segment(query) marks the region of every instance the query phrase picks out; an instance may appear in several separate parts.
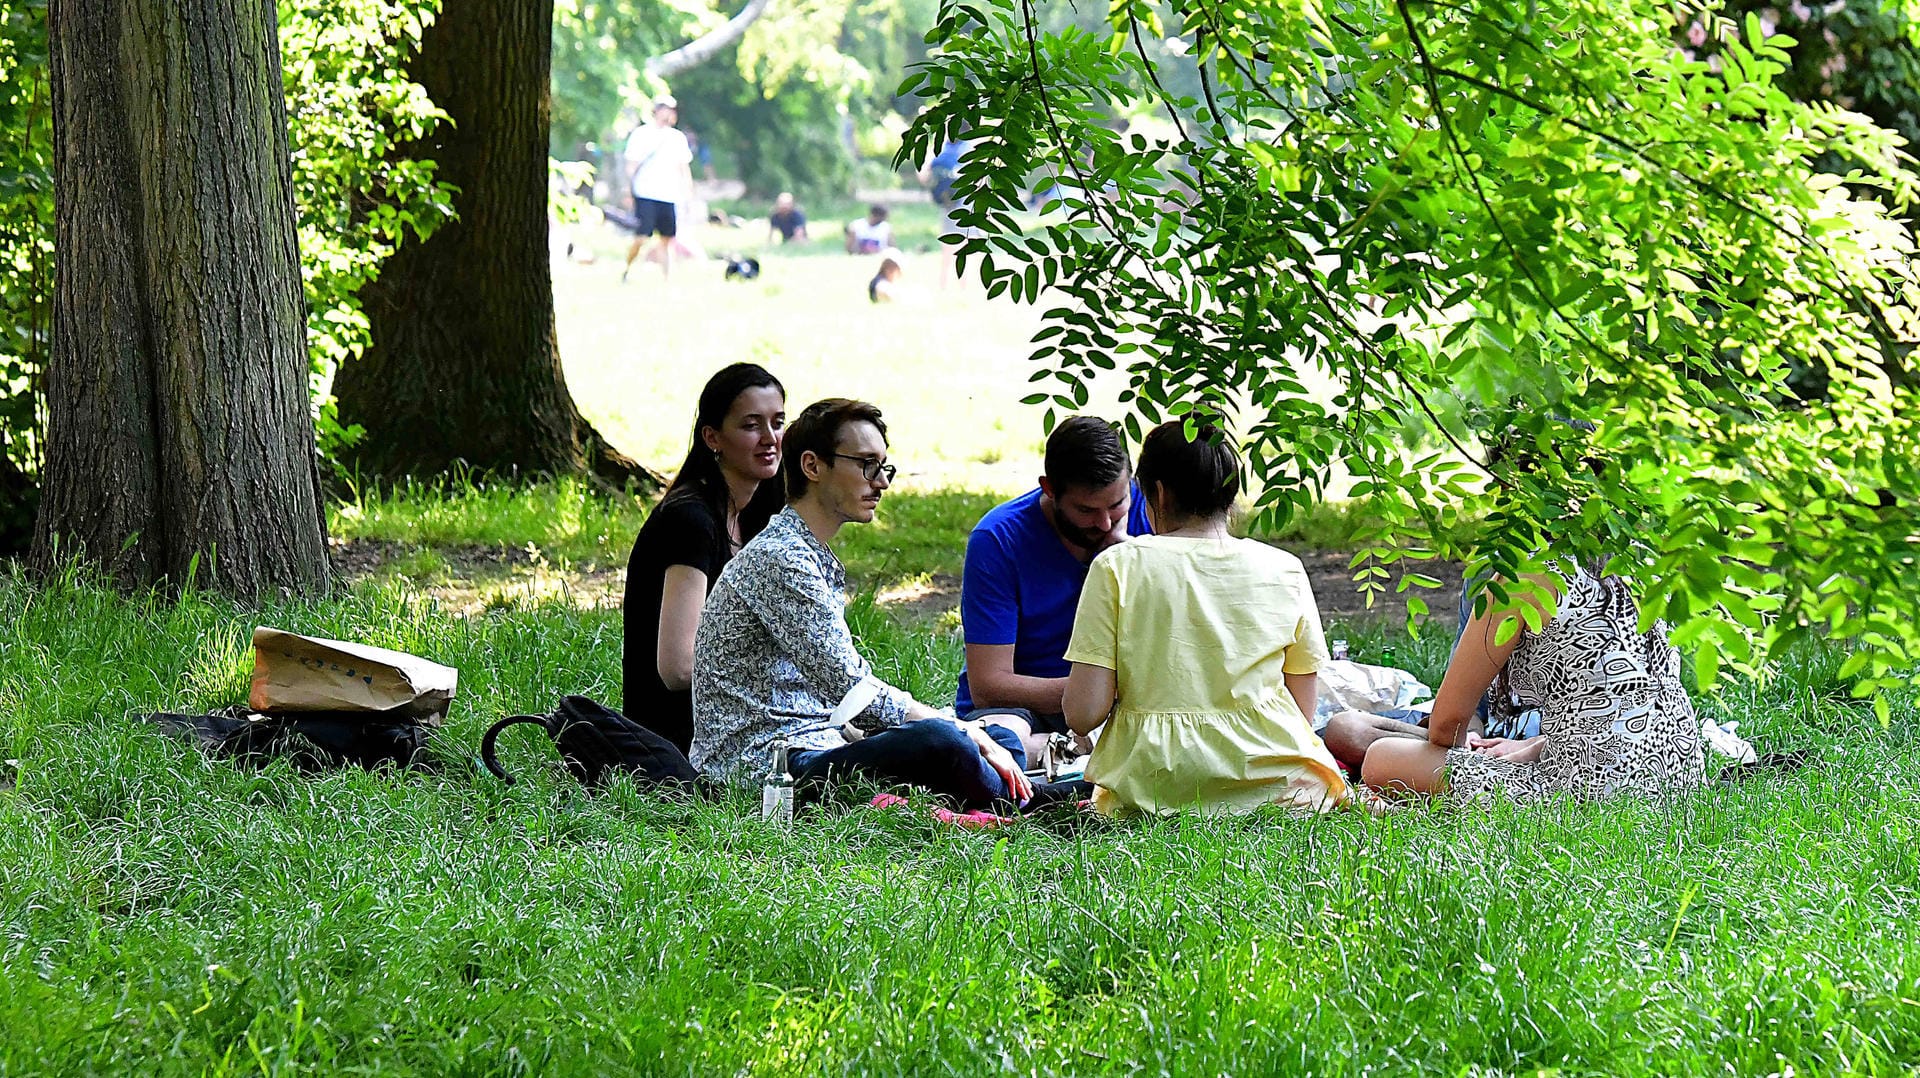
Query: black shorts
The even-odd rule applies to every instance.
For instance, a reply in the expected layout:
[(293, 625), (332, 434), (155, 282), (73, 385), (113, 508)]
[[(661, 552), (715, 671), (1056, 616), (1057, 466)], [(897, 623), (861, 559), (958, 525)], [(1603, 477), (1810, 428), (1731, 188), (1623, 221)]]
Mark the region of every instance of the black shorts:
[(670, 202), (634, 197), (634, 213), (637, 223), (637, 234), (642, 237), (657, 235), (672, 239), (677, 233), (677, 222), (675, 205)]
[(1035, 734), (1072, 733), (1062, 714), (1037, 713), (1028, 709), (1001, 707), (984, 707), (974, 709), (959, 717), (965, 720), (983, 720), (998, 715), (1008, 716), (1025, 720)]

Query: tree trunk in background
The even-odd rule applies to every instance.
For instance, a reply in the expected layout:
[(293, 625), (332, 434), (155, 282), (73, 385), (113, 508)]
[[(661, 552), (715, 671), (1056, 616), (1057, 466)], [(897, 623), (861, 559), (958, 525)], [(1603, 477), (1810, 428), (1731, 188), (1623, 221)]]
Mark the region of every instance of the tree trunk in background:
[(438, 177), (457, 186), (456, 216), (425, 241), (401, 246), (361, 294), (373, 340), (364, 357), (344, 364), (333, 385), (342, 422), (362, 425), (367, 435), (345, 454), (363, 473), (384, 478), (439, 475), (461, 462), (485, 473), (558, 474), (592, 471), (615, 483), (651, 479), (638, 465), (605, 447), (577, 411), (567, 388), (557, 349), (548, 240), (547, 187), (552, 0), (447, 0), (408, 70), (452, 120), (406, 152), (438, 163)]
[(126, 586), (197, 576), (197, 582), (243, 598), (324, 589), (329, 575), (308, 395), (304, 316), (274, 0), (53, 0), (48, 10), (54, 111), (56, 247), (52, 352), (46, 375), (48, 422), (42, 503), (35, 530), (34, 563), (48, 570), (75, 554), (99, 564)]

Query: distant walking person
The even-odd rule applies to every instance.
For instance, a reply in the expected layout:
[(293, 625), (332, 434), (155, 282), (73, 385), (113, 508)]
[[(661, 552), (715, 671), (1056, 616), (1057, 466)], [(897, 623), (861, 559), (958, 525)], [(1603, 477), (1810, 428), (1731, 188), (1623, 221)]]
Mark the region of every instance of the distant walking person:
[(648, 238), (655, 237), (664, 277), (670, 275), (672, 243), (677, 234), (676, 205), (690, 198), (692, 189), (691, 166), (693, 155), (685, 134), (676, 129), (677, 104), (673, 98), (664, 96), (654, 101), (651, 122), (636, 128), (628, 139), (625, 154), (637, 227), (621, 278), (625, 281)]
[(944, 237), (952, 234), (971, 239), (981, 234), (978, 229), (962, 227), (957, 220), (957, 215), (964, 213), (967, 207), (959, 195), (958, 182), (962, 159), (970, 147), (968, 140), (958, 139), (947, 142), (930, 161), (922, 177), (928, 188), (930, 198), (940, 213), (939, 234), (942, 238), (940, 287), (944, 289), (949, 280), (957, 280), (956, 245), (945, 242)]

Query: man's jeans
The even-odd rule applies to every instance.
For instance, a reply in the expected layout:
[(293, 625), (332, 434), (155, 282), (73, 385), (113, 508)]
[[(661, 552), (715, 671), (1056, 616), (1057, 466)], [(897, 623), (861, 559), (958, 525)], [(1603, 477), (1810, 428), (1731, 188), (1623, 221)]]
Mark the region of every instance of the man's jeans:
[[(796, 779), (796, 794), (809, 800), (818, 796), (820, 787), (842, 777), (871, 778), (886, 784), (906, 784), (920, 787), (958, 802), (963, 810), (1008, 808), (1013, 805), (1004, 779), (985, 760), (970, 735), (950, 720), (928, 718), (884, 730), (850, 744), (829, 750), (803, 750), (792, 753), (790, 764)], [(989, 725), (984, 728), (991, 738), (1009, 752), (1018, 768), (1025, 768), (1025, 752), (1017, 733), (1003, 726)]]

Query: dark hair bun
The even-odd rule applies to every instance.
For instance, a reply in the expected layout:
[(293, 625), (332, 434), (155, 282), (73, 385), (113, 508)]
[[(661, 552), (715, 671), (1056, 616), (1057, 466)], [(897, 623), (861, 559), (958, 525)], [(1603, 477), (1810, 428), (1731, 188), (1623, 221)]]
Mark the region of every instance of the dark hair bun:
[(1152, 497), (1151, 487), (1168, 491), (1174, 508), (1191, 517), (1212, 518), (1229, 512), (1242, 487), (1240, 458), (1219, 427), (1203, 421), (1189, 440), (1183, 420), (1172, 420), (1153, 429), (1143, 442), (1136, 474), (1144, 495)]

